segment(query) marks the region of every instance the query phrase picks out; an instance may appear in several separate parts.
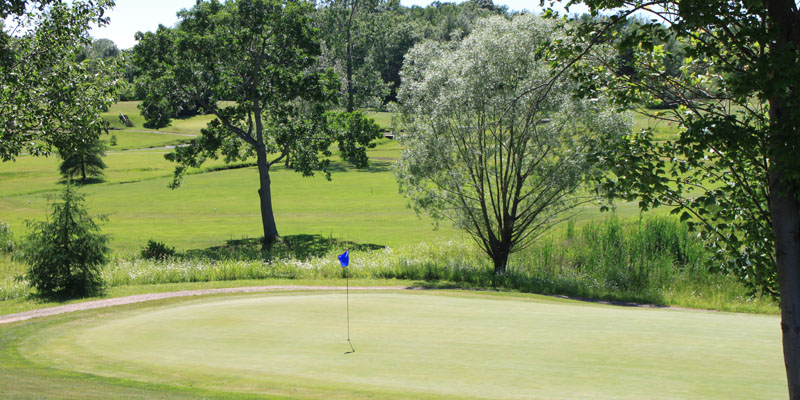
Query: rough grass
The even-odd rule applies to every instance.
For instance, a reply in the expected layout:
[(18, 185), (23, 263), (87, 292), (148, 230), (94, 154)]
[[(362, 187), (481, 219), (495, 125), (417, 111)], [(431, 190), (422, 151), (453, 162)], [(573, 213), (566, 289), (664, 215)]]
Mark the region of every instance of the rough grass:
[[(219, 282), (271, 280), (296, 280), (320, 282), (340, 281), (345, 276), (335, 256), (349, 247), (352, 266), (348, 270), (351, 278), (378, 284), (402, 281), (430, 287), (463, 287), (561, 295), (580, 298), (756, 313), (777, 313), (777, 304), (767, 298), (749, 295), (746, 289), (734, 278), (708, 271), (705, 261), (708, 251), (682, 225), (671, 219), (660, 217), (636, 222), (623, 223), (614, 218), (577, 227), (572, 224), (511, 258), (507, 272), (501, 276), (494, 275), (493, 267), (483, 252), (467, 240), (435, 240), (396, 247), (390, 247), (341, 241), (328, 237), (309, 235), (288, 236), (270, 252), (261, 253), (259, 241), (254, 239), (232, 240), (225, 245), (186, 251), (164, 260), (149, 260), (136, 257), (116, 257), (104, 268), (103, 277), (108, 287), (141, 287), (145, 291), (147, 286), (201, 282)], [(0, 309), (19, 309), (30, 292), (23, 282), (8, 280), (0, 288), (8, 300)]]

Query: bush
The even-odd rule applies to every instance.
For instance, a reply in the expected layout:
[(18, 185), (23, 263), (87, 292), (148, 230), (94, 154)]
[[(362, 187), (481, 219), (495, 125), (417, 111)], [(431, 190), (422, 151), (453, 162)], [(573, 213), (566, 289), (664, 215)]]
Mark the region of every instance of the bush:
[(168, 247), (165, 243), (156, 241), (150, 239), (146, 246), (141, 249), (141, 255), (143, 259), (163, 260), (169, 257), (174, 256), (175, 252), (174, 247)]
[[(67, 185), (64, 191), (51, 205), (51, 213), (47, 221), (41, 222), (27, 221), (31, 233), (23, 240), (21, 248), (21, 258), (30, 266), (26, 276), (30, 283), (42, 296), (77, 297), (99, 294), (103, 287), (101, 268), (107, 261), (109, 250), (107, 244), (110, 237), (100, 233), (100, 228), (87, 213), (83, 196), (76, 192), (71, 185)], [(105, 216), (101, 216), (100, 220), (105, 220)]]

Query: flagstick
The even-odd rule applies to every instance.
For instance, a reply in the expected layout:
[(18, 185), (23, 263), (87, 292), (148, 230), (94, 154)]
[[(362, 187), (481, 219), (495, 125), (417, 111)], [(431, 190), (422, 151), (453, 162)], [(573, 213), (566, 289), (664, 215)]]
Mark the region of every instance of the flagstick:
[(349, 276), (347, 271), (348, 267), (345, 267), (346, 282), (347, 314), (347, 341), (351, 348), (351, 352), (355, 352), (350, 339), (350, 334), (349, 311)]

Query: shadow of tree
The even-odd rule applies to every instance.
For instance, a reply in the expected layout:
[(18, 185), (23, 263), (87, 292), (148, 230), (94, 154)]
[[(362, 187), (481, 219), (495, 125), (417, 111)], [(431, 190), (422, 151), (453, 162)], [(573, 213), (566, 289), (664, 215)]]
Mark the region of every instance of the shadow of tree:
[(189, 258), (202, 258), (214, 260), (267, 260), (284, 258), (305, 259), (312, 257), (320, 257), (334, 250), (341, 250), (348, 249), (358, 251), (365, 251), (382, 249), (386, 246), (370, 243), (362, 244), (350, 241), (342, 241), (337, 239), (316, 234), (299, 234), (283, 236), (269, 251), (261, 251), (262, 238), (249, 238), (228, 240), (225, 245), (211, 247), (203, 249), (192, 249), (180, 254), (179, 256)]
[(105, 182), (105, 179), (101, 177), (87, 177), (85, 180), (80, 178), (70, 181), (66, 179), (62, 179), (58, 181), (58, 184), (63, 185), (70, 183), (74, 186), (84, 186), (97, 184)]

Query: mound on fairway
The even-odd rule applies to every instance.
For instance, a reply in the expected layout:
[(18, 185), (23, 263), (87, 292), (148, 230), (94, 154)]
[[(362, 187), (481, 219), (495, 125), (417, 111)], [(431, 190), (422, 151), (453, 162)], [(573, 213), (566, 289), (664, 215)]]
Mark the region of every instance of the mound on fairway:
[(219, 391), (317, 398), (347, 398), (370, 395), (376, 398), (615, 399), (748, 399), (783, 398), (787, 396), (777, 317), (767, 316), (619, 307), (536, 298), (428, 291), (424, 292), (373, 292), (350, 294), (351, 339), (357, 352), (347, 355), (344, 292), (242, 295), (191, 300), (171, 305), (116, 312), (104, 316), (78, 319), (41, 330), (24, 342), (20, 350), (25, 357), (56, 368), (118, 378)]

